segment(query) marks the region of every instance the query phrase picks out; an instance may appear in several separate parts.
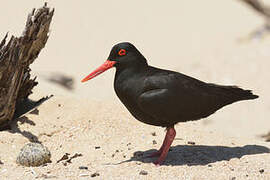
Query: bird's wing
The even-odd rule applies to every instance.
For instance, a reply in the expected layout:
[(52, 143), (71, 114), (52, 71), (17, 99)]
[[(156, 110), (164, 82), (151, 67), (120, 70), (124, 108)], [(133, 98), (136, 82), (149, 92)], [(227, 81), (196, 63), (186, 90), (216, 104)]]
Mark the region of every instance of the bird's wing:
[(141, 110), (155, 118), (168, 123), (172, 122), (176, 123), (181, 121), (194, 120), (205, 117), (213, 113), (225, 103), (223, 99), (220, 96), (219, 92), (215, 90), (215, 87), (211, 88), (211, 85), (190, 77), (179, 73), (167, 73), (169, 74), (164, 74), (152, 76), (147, 77), (144, 82), (144, 87), (143, 91), (138, 98), (138, 104)]

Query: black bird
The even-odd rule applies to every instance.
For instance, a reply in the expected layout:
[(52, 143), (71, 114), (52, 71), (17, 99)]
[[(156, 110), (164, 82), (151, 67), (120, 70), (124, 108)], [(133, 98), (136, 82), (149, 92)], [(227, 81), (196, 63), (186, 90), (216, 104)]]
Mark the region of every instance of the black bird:
[(114, 82), (114, 87), (116, 94), (129, 111), (137, 120), (150, 125), (166, 127), (167, 132), (161, 148), (149, 157), (159, 156), (158, 160), (153, 163), (160, 165), (165, 159), (176, 134), (174, 127), (178, 122), (183, 122), (197, 120), (205, 118), (224, 106), (239, 101), (259, 98), (257, 95), (252, 94), (251, 90), (244, 90), (236, 86), (226, 86), (207, 83), (177, 72), (156, 68), (148, 65), (146, 58), (139, 52), (135, 46), (127, 42), (117, 44), (113, 47), (106, 62), (82, 80), (84, 82), (93, 78), (110, 68), (115, 67), (116, 71)]

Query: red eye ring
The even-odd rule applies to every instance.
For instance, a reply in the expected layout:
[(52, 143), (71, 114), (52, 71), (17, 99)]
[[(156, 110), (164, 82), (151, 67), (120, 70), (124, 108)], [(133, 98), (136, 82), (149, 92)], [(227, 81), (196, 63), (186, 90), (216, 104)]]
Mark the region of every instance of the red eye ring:
[(122, 56), (126, 55), (126, 50), (124, 49), (120, 49), (118, 53), (120, 55), (118, 56)]

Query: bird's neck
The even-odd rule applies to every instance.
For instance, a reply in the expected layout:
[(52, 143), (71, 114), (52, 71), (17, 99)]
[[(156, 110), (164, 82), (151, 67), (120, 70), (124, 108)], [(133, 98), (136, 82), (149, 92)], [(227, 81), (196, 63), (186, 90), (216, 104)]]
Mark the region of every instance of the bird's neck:
[(121, 75), (122, 76), (130, 77), (135, 75), (135, 76), (140, 74), (146, 71), (144, 70), (148, 68), (148, 65), (146, 64), (142, 64), (140, 65), (135, 65), (127, 67), (117, 67), (116, 70), (116, 77)]
[(145, 58), (142, 55), (142, 57), (134, 59), (135, 60), (131, 59), (127, 62), (129, 63), (122, 63), (117, 66), (116, 67), (116, 75), (124, 74), (135, 75), (139, 73), (144, 71), (144, 70), (148, 68), (148, 64)]

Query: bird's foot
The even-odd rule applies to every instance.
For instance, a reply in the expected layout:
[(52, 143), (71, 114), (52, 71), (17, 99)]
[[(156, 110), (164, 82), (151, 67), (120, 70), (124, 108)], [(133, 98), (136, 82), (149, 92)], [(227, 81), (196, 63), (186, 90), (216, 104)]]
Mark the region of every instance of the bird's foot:
[(164, 153), (163, 151), (157, 160), (153, 162), (157, 167), (161, 165), (161, 163), (162, 165), (165, 160), (167, 155), (166, 149)]
[(164, 162), (161, 162), (158, 160), (154, 161), (153, 164), (155, 164), (156, 167), (158, 167)]

